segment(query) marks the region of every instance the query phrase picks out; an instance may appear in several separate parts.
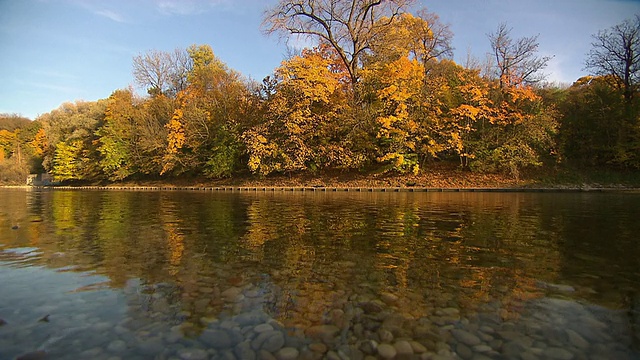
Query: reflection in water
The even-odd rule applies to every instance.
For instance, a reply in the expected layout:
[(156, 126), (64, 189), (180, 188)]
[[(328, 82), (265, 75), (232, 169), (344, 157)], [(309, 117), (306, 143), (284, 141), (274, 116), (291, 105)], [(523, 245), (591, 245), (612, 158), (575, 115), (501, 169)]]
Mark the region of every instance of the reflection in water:
[[(77, 191), (35, 191), (0, 189), (0, 318), (8, 323), (0, 326), (0, 358), (12, 358), (27, 351), (44, 350), (56, 358), (164, 358), (175, 357), (184, 359), (274, 357), (329, 358), (460, 356), (498, 358), (538, 357), (543, 358), (632, 358), (638, 355), (640, 316), (639, 222), (640, 196), (636, 194), (407, 193), (241, 193)], [(36, 320), (50, 314), (47, 324)]]

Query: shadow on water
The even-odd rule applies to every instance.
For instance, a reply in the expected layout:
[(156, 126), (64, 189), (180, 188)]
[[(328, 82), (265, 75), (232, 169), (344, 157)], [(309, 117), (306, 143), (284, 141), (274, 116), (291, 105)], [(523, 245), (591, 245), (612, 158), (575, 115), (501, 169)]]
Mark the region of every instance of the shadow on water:
[[(0, 358), (12, 358), (30, 351), (43, 351), (55, 358), (204, 358), (290, 357), (416, 357), (443, 356), (509, 358), (532, 356), (543, 358), (638, 358), (639, 338), (640, 234), (640, 197), (632, 194), (354, 193), (241, 193), (89, 191), (33, 191), (1, 189), (0, 220), (0, 317), (7, 323), (0, 326)], [(48, 322), (36, 321), (48, 315)]]

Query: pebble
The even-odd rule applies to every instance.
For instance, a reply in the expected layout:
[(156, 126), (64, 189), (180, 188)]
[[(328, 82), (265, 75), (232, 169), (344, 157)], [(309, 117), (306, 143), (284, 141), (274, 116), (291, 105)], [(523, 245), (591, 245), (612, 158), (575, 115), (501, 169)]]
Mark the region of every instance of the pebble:
[(276, 358), (279, 360), (293, 360), (297, 359), (299, 355), (299, 351), (295, 348), (289, 347), (284, 347), (279, 350), (276, 354)]
[(251, 343), (251, 347), (255, 350), (265, 350), (272, 353), (277, 351), (284, 346), (285, 342), (284, 335), (280, 332), (276, 330), (266, 331), (259, 334)]
[(46, 359), (49, 355), (44, 351), (40, 350), (32, 352), (26, 353), (17, 357), (16, 360), (42, 360)]
[(236, 287), (230, 287), (223, 292), (221, 293), (221, 297), (225, 300), (230, 302), (234, 302), (239, 299), (241, 294), (242, 294), (242, 288)]
[(178, 350), (177, 355), (183, 360), (204, 360), (208, 359), (208, 354), (205, 350), (201, 349), (192, 349), (185, 348)]
[(154, 337), (142, 341), (138, 343), (138, 349), (145, 355), (150, 356), (154, 356), (160, 354), (164, 349), (164, 345), (160, 338)]
[(395, 347), (389, 344), (380, 344), (377, 348), (378, 354), (381, 358), (386, 359), (390, 359), (394, 358), (397, 354)]
[(467, 360), (472, 358), (473, 357), (473, 353), (471, 349), (466, 345), (463, 343), (458, 343), (456, 346), (456, 353), (463, 359)]
[(451, 332), (455, 339), (464, 344), (471, 346), (480, 345), (481, 341), (479, 337), (467, 331), (460, 329), (452, 329)]
[(394, 294), (386, 292), (380, 294), (380, 298), (385, 304), (389, 305), (393, 305), (397, 303), (399, 299), (395, 294)]
[(217, 350), (230, 348), (232, 346), (232, 342), (230, 336), (226, 331), (217, 329), (207, 329), (202, 333), (200, 337), (201, 341)]
[(573, 359), (574, 355), (572, 353), (565, 349), (556, 347), (550, 347), (544, 350), (544, 356), (547, 358), (552, 359), (565, 360), (569, 360)]
[(413, 352), (419, 354), (427, 352), (427, 348), (423, 345), (416, 341), (410, 341), (410, 344), (413, 350)]
[(570, 343), (576, 347), (583, 350), (589, 347), (589, 343), (579, 334), (575, 331), (570, 329), (566, 329), (565, 332), (567, 333)]
[(341, 330), (337, 326), (331, 325), (316, 325), (318, 326), (313, 326), (309, 328), (305, 331), (305, 335), (313, 339), (319, 339), (325, 342), (325, 343), (329, 343), (333, 340), (336, 335)]
[(396, 342), (395, 341), (394, 347), (396, 351), (398, 356), (410, 356), (414, 354), (413, 348), (409, 342), (409, 341), (404, 340), (400, 340)]
[(127, 345), (125, 341), (121, 340), (115, 340), (111, 342), (110, 342), (107, 348), (108, 351), (114, 353), (121, 353), (125, 351), (127, 347)]
[(238, 344), (235, 349), (235, 353), (239, 359), (246, 360), (253, 360), (256, 358), (256, 354), (252, 348), (249, 339)]
[(274, 330), (273, 326), (265, 323), (266, 324), (260, 324), (256, 326), (255, 326), (253, 330), (257, 333), (261, 333), (266, 331), (270, 331)]

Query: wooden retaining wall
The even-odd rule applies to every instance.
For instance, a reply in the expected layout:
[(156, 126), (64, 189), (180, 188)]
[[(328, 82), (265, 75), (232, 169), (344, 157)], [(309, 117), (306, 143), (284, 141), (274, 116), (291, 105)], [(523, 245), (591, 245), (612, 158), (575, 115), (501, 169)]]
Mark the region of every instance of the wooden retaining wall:
[(115, 190), (138, 191), (198, 191), (221, 192), (387, 192), (394, 193), (401, 192), (405, 193), (410, 192), (521, 192), (548, 192), (555, 193), (560, 192), (564, 193), (569, 192), (610, 192), (633, 191), (640, 191), (640, 189), (630, 188), (436, 188), (414, 187), (257, 187), (235, 186), (202, 187), (192, 186), (115, 186), (31, 186), (26, 188), (53, 190)]

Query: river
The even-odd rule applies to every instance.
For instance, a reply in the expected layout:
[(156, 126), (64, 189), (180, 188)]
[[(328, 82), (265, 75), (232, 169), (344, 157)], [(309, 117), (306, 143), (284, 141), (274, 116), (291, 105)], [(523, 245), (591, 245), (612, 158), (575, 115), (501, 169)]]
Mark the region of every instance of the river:
[(362, 359), (366, 358), (465, 359), (640, 359), (640, 193), (258, 193), (246, 192), (55, 190), (0, 189), (0, 360), (26, 355), (50, 359)]

